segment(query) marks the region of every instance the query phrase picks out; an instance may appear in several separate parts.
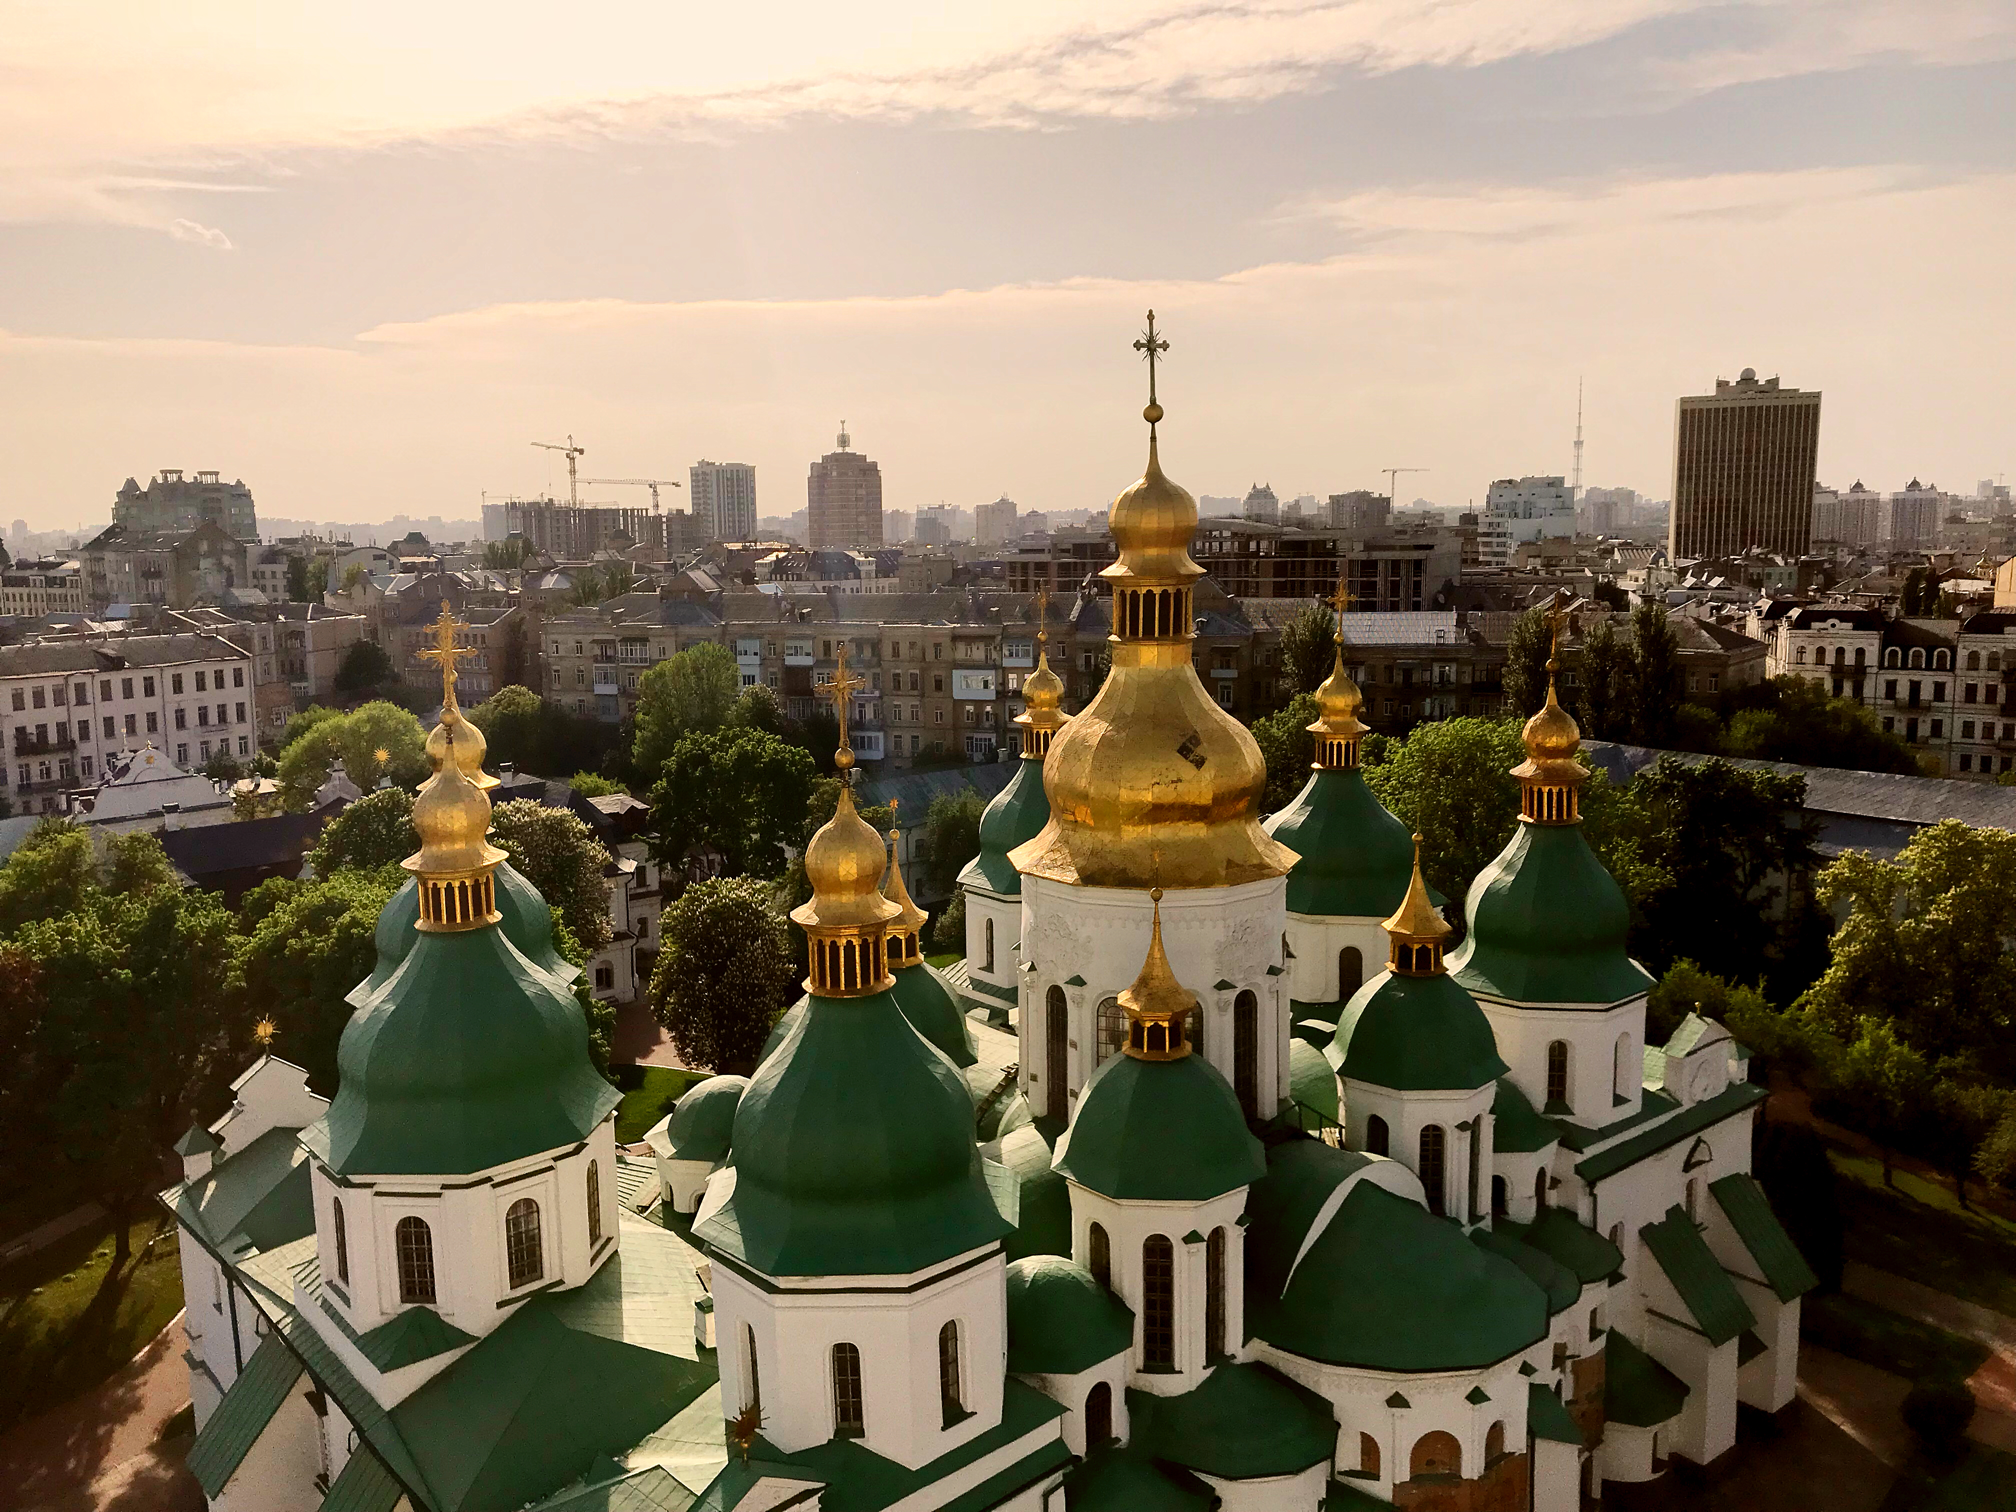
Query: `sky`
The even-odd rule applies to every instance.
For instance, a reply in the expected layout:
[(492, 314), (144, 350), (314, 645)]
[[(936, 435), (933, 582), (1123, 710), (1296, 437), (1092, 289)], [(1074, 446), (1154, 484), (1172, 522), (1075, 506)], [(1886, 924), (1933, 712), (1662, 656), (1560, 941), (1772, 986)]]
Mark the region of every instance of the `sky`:
[[(565, 488), (565, 464), (531, 441), (579, 440), (584, 477), (684, 477), (698, 458), (754, 462), (762, 513), (788, 514), (841, 423), (881, 466), (888, 509), (1013, 497), (1029, 509), (1102, 507), (1141, 470), (1145, 376), (1131, 345), (1150, 306), (1171, 344), (1160, 375), (1164, 467), (1195, 493), (1333, 493), (1407, 466), (1400, 495), (1463, 505), (1499, 476), (1570, 471), (1578, 382), (1584, 385), (1585, 483), (1669, 492), (1674, 400), (1748, 367), (1822, 393), (1821, 479), (1893, 490), (1914, 476), (1961, 493), (2016, 466), (2010, 370), (2016, 327), (2016, 9), (2005, 0), (1168, 0), (674, 4), (284, 3), (280, 0), (0, 0), (0, 411), (17, 515), (38, 529), (102, 522), (124, 477), (211, 467), (251, 484), (262, 515), (302, 519), (471, 518), (484, 498)], [(591, 484), (584, 498), (644, 504), (643, 489)]]

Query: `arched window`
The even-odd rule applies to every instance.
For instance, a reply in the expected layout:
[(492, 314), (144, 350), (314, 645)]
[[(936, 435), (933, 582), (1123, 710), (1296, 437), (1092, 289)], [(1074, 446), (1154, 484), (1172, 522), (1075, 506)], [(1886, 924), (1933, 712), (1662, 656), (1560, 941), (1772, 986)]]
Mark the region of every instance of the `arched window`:
[(543, 1275), (543, 1254), (539, 1208), (534, 1200), (527, 1198), (514, 1202), (507, 1211), (505, 1227), (509, 1286), (514, 1289), (539, 1280)]
[(1494, 1175), (1491, 1180), (1492, 1210), (1494, 1218), (1503, 1218), (1507, 1216), (1509, 1204), (1508, 1186), (1505, 1177)]
[(1088, 1451), (1111, 1440), (1113, 1436), (1113, 1418), (1111, 1386), (1102, 1381), (1093, 1386), (1087, 1396), (1084, 1410), (1085, 1446)]
[(1158, 1234), (1149, 1236), (1143, 1246), (1143, 1332), (1145, 1369), (1152, 1371), (1170, 1371), (1175, 1369), (1173, 1245), (1167, 1237)]
[(1411, 1456), (1410, 1475), (1415, 1478), (1426, 1476), (1461, 1476), (1461, 1449), (1458, 1440), (1447, 1432), (1437, 1431), (1426, 1434), (1415, 1443)]
[(755, 1411), (760, 1419), (762, 1402), (757, 1345), (752, 1325), (745, 1323), (742, 1330), (744, 1347), (745, 1373), (744, 1407)]
[(1363, 984), (1363, 961), (1362, 952), (1357, 946), (1342, 948), (1339, 953), (1339, 977), (1338, 1000), (1344, 1001), (1349, 999)]
[(1206, 1350), (1208, 1361), (1225, 1357), (1226, 1309), (1226, 1231), (1222, 1226), (1213, 1229), (1207, 1238), (1206, 1249)]
[(1103, 1288), (1111, 1290), (1111, 1268), (1109, 1238), (1102, 1225), (1095, 1222), (1090, 1225), (1088, 1237), (1088, 1268), (1096, 1281)]
[(1384, 1156), (1389, 1154), (1389, 1132), (1387, 1123), (1380, 1115), (1370, 1115), (1367, 1121), (1365, 1140), (1367, 1153)]
[(1921, 669), (1925, 666), (1924, 651), (1922, 647), (1912, 647), (1909, 652), (1909, 666), (1913, 669)]
[(995, 970), (995, 941), (994, 920), (990, 917), (983, 921), (983, 933), (984, 971), (991, 972)]
[(1536, 1219), (1546, 1211), (1548, 1205), (1549, 1173), (1543, 1168), (1536, 1171), (1534, 1192), (1535, 1212)]
[(1866, 658), (1866, 648), (1862, 647), (1857, 647), (1854, 652), (1854, 664), (1858, 669), (1865, 666)]
[(1549, 1043), (1546, 1052), (1546, 1077), (1545, 1100), (1548, 1105), (1567, 1104), (1569, 1100), (1569, 1045), (1564, 1041), (1557, 1040)]
[(1098, 1007), (1097, 1022), (1097, 1063), (1102, 1064), (1126, 1044), (1129, 1028), (1129, 1022), (1125, 1013), (1120, 1007), (1117, 996), (1110, 996), (1101, 1000)]
[(1044, 1074), (1048, 1084), (1045, 1101), (1047, 1114), (1051, 1119), (1062, 1121), (1068, 1117), (1069, 1064), (1066, 996), (1061, 986), (1052, 985), (1046, 993), (1044, 1023), (1046, 1053)]
[(1966, 669), (1970, 671), (1978, 671), (1981, 667), (1981, 655), (1979, 651), (1970, 651), (1967, 655)]
[(424, 1220), (410, 1216), (399, 1220), (395, 1228), (395, 1250), (401, 1303), (433, 1304), (436, 1300), (436, 1287), (430, 1228)]
[(1992, 672), (2002, 669), (2002, 652), (1991, 650), (1987, 655), (1986, 669)]
[(1257, 1065), (1258, 1051), (1257, 997), (1250, 989), (1238, 993), (1233, 1006), (1234, 1024), (1234, 1087), (1242, 1108), (1249, 1118), (1256, 1116), (1258, 1111)]
[(1846, 646), (1836, 646), (1833, 650), (1832, 661), (1837, 668), (1845, 665), (1846, 651)]
[(588, 1211), (588, 1233), (591, 1249), (600, 1244), (602, 1236), (602, 1215), (599, 1170), (599, 1162), (592, 1158), (587, 1167), (586, 1182), (586, 1199)]
[[(1629, 1033), (1619, 1035), (1615, 1046), (1613, 1076), (1613, 1096), (1619, 1099), (1629, 1099), (1633, 1086), (1632, 1043)], [(1638, 1081), (1642, 1084), (1642, 1057), (1636, 1069)]]
[(846, 1438), (860, 1438), (865, 1430), (862, 1373), (859, 1349), (851, 1343), (838, 1343), (833, 1346), (831, 1355), (834, 1414), (834, 1436)]
[(1370, 1477), (1379, 1475), (1380, 1470), (1381, 1456), (1378, 1440), (1368, 1433), (1361, 1432), (1359, 1439), (1359, 1461), (1358, 1468), (1361, 1474)]
[(1444, 1130), (1438, 1124), (1422, 1127), (1419, 1139), (1419, 1156), (1417, 1173), (1424, 1187), (1429, 1210), (1438, 1215), (1445, 1213), (1445, 1196), (1444, 1192), (1446, 1155)]
[(1900, 666), (1899, 649), (1893, 646), (1885, 649), (1883, 659), (1883, 665), (1892, 668)]
[(942, 1418), (943, 1426), (949, 1427), (967, 1415), (963, 1405), (959, 1331), (957, 1321), (947, 1321), (939, 1332), (938, 1344)]
[(1485, 1464), (1487, 1468), (1503, 1456), (1505, 1452), (1506, 1429), (1503, 1421), (1498, 1421), (1493, 1423), (1487, 1431), (1485, 1443)]
[(1934, 655), (1933, 665), (1935, 670), (1945, 670), (1950, 668), (1950, 652), (1942, 647), (1936, 651)]
[(339, 1198), (332, 1201), (333, 1217), (333, 1234), (335, 1254), (335, 1274), (338, 1281), (347, 1284), (349, 1277), (346, 1218)]

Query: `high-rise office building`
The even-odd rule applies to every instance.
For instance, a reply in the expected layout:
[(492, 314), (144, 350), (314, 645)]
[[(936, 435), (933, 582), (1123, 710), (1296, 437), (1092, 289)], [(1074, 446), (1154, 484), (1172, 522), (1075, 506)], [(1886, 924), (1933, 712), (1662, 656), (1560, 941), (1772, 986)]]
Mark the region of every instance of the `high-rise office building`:
[(1004, 495), (992, 504), (981, 504), (975, 507), (975, 539), (978, 544), (984, 545), (1005, 543), (1020, 534), (1022, 529), (1016, 504)]
[(1736, 382), (1718, 379), (1713, 395), (1685, 396), (1677, 401), (1673, 503), (1669, 527), (1669, 553), (1678, 560), (1736, 556), (1753, 547), (1796, 556), (1810, 547), (1821, 393), (1781, 387), (1779, 379), (1759, 380), (1754, 369), (1744, 368)]
[(738, 541), (754, 539), (758, 535), (756, 496), (753, 465), (741, 463), (719, 463), (703, 460), (689, 467), (689, 507), (696, 521), (704, 525), (714, 541)]
[(853, 450), (843, 421), (834, 450), (811, 465), (808, 481), (808, 545), (813, 549), (870, 549), (882, 546), (882, 482), (878, 464)]

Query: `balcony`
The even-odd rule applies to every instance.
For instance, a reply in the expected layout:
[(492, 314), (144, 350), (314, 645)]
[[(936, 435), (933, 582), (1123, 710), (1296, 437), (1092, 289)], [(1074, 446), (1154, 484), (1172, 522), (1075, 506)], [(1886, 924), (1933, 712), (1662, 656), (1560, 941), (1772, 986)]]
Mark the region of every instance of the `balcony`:
[(73, 752), (76, 748), (76, 740), (67, 738), (60, 740), (37, 737), (18, 727), (14, 732), (13, 753), (18, 757)]

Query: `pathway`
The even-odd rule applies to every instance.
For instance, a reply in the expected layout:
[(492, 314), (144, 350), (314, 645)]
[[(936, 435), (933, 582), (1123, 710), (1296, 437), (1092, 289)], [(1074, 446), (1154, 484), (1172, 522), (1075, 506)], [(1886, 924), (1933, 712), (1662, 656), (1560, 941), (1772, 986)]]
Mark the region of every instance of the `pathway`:
[(629, 1064), (678, 1067), (683, 1065), (675, 1046), (653, 1014), (647, 997), (641, 995), (631, 1001), (617, 1005), (615, 1023), (611, 1035), (611, 1062), (617, 1065)]
[(0, 1265), (11, 1263), (103, 1218), (106, 1210), (96, 1201), (82, 1205), (43, 1224), (0, 1246)]
[(1992, 1447), (2016, 1454), (2016, 1319), (1901, 1276), (1852, 1261), (1845, 1266), (1843, 1288), (1848, 1294), (1980, 1343), (1992, 1351), (1988, 1359), (1967, 1380), (1979, 1406), (1969, 1436)]

